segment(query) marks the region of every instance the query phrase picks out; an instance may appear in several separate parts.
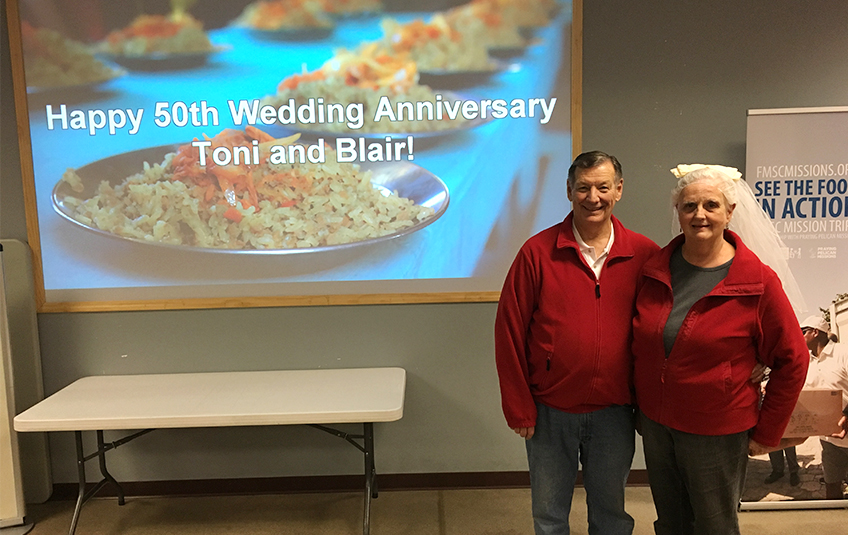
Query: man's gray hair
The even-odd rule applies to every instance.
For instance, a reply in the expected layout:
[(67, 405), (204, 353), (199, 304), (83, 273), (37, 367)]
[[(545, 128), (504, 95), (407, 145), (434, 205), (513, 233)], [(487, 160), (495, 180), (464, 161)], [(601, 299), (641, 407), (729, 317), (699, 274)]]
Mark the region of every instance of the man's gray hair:
[(611, 163), (614, 169), (615, 175), (615, 183), (618, 184), (622, 178), (622, 168), (620, 163), (615, 156), (610, 155), (601, 151), (589, 151), (581, 154), (575, 158), (568, 171), (567, 182), (568, 186), (573, 186), (576, 176), (576, 169), (590, 169), (602, 165), (607, 162)]

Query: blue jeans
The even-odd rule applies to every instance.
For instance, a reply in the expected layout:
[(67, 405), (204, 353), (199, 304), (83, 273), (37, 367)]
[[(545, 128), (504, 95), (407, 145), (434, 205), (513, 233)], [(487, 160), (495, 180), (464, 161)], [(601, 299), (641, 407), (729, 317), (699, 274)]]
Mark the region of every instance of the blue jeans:
[(570, 534), (569, 517), (579, 462), (582, 466), (583, 481), (587, 495), (589, 533), (601, 535), (631, 535), (635, 521), (624, 511), (624, 491), (635, 448), (633, 409), (629, 406), (614, 406), (583, 414), (573, 414), (537, 404), (538, 415), (534, 435), (526, 444), (529, 462), (533, 518), (536, 535), (566, 535)]
[(749, 435), (747, 431), (729, 435), (711, 436), (685, 433), (660, 424), (640, 414), (641, 431), (650, 486), (658, 518), (654, 525), (656, 535), (731, 535), (740, 533), (737, 513), (743, 487), (748, 457)]

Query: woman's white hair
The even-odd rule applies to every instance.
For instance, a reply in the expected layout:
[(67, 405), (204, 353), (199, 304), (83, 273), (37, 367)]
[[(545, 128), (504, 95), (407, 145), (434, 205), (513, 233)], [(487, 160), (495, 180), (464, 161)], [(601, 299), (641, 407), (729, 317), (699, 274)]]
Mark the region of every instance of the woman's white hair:
[(672, 204), (676, 207), (681, 193), (686, 187), (694, 183), (705, 182), (709, 183), (717, 187), (724, 196), (729, 205), (736, 205), (738, 200), (735, 181), (729, 174), (717, 168), (705, 166), (684, 174), (679, 179), (676, 187), (672, 190), (671, 195)]
[(756, 199), (750, 187), (736, 168), (695, 164), (693, 165), (680, 165), (670, 171), (678, 178), (677, 186), (671, 191), (671, 197), (674, 208), (673, 227), (673, 234), (679, 234), (680, 228), (676, 210), (681, 192), (688, 186), (695, 183), (707, 182), (716, 186), (724, 196), (728, 206), (736, 205), (728, 228), (738, 234), (747, 247), (755, 253), (761, 261), (774, 270), (781, 280), (784, 290), (797, 314), (808, 310), (798, 285), (788, 265), (787, 258), (788, 248), (784, 245), (771, 220)]

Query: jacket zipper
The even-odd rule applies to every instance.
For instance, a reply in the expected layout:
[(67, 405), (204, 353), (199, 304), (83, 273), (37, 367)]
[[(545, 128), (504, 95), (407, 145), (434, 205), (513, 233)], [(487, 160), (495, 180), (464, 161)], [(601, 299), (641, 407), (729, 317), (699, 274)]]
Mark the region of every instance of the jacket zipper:
[(595, 345), (597, 349), (594, 359), (595, 363), (593, 375), (587, 397), (585, 402), (588, 403), (593, 393), (599, 367), (600, 367), (601, 339), (601, 319), (600, 286), (599, 280), (596, 275), (595, 280), (596, 284), (595, 289), (596, 300), (595, 315), (596, 338)]

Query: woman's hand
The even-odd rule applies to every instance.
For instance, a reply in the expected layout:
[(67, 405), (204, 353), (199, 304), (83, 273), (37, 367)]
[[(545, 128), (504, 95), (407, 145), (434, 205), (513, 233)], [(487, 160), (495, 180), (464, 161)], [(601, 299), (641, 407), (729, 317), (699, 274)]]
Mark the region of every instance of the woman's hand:
[(535, 427), (520, 427), (516, 428), (512, 428), (515, 433), (528, 440), (534, 435)]
[(838, 422), (838, 426), (842, 429), (840, 432), (830, 435), (837, 438), (844, 439), (848, 434), (848, 418), (843, 415)]

